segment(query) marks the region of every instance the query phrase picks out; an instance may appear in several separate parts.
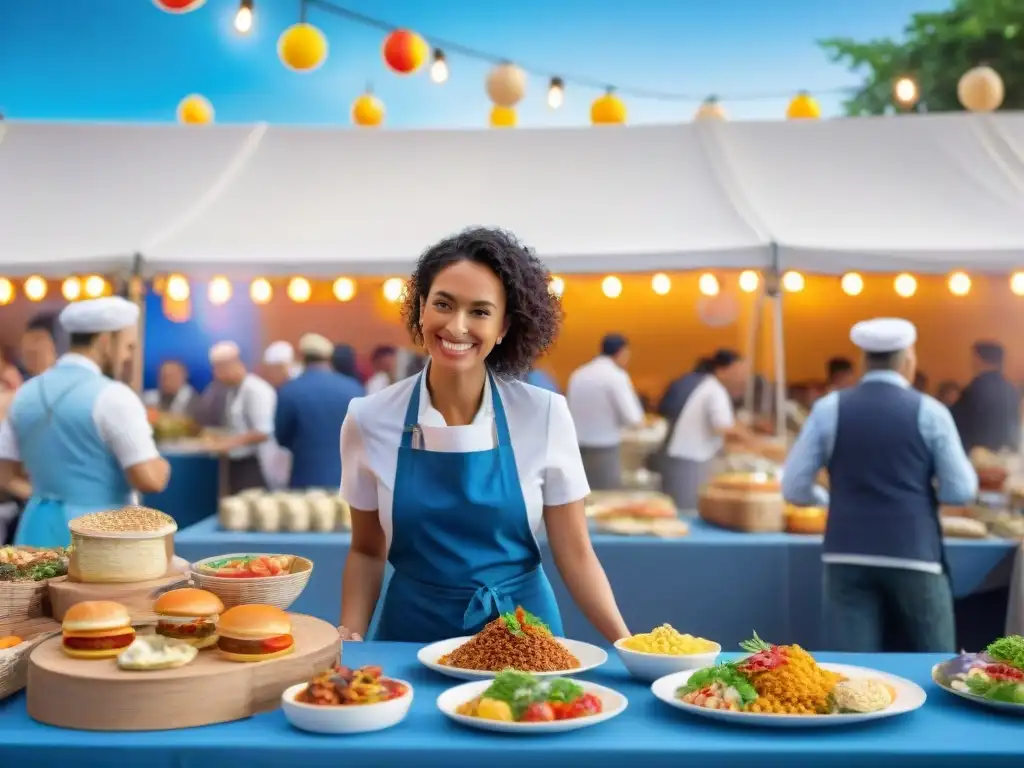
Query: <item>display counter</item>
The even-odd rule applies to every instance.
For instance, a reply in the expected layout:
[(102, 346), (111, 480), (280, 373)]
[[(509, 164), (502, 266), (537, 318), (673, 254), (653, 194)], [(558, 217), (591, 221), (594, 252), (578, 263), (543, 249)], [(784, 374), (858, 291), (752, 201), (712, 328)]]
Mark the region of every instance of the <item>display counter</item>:
[(174, 448), (161, 446), (161, 455), (170, 463), (171, 473), (167, 488), (161, 493), (143, 495), (142, 504), (163, 511), (172, 516), (181, 530), (217, 513), (222, 479), (221, 459), (217, 455), (194, 449)]

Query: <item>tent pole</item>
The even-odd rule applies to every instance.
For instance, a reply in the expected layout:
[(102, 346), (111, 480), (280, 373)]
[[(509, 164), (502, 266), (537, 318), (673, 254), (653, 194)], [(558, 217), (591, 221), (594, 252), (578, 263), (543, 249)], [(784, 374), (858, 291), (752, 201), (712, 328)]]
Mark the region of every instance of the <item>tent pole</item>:
[(756, 297), (748, 331), (748, 335), (746, 348), (747, 358), (750, 362), (747, 384), (744, 399), (744, 410), (750, 415), (752, 422), (756, 420), (755, 386), (757, 374), (756, 363), (758, 347), (757, 341), (761, 328), (761, 321), (765, 297), (763, 285)]
[(145, 312), (146, 308), (145, 295), (145, 287), (142, 275), (142, 256), (138, 253), (134, 255), (132, 268), (128, 283), (128, 299), (136, 304), (139, 308), (139, 317), (138, 336), (133, 363), (132, 376), (132, 387), (141, 395), (143, 390), (144, 368)]
[(781, 283), (781, 273), (778, 255), (778, 247), (776, 243), (772, 243), (773, 281), (774, 288), (773, 305), (773, 337), (774, 359), (776, 436), (781, 439), (786, 437), (786, 387), (785, 354), (783, 320), (783, 287)]

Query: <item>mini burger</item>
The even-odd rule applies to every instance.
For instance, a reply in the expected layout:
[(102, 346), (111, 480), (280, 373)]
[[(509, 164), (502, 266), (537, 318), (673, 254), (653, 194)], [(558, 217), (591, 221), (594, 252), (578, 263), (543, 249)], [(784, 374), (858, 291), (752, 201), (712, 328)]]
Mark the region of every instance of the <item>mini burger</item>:
[(81, 659), (102, 659), (116, 657), (135, 640), (135, 631), (131, 626), (131, 620), (128, 610), (120, 603), (105, 601), (86, 601), (72, 606), (64, 615), (62, 626), (62, 648), (68, 656)]
[(217, 618), (224, 610), (223, 604), (217, 596), (205, 590), (190, 588), (183, 588), (166, 592), (155, 601), (153, 608), (158, 617), (157, 634), (171, 639), (184, 641), (199, 649), (210, 647), (217, 643)]
[(241, 662), (257, 662), (280, 657), (291, 653), (294, 647), (290, 619), (287, 613), (273, 606), (253, 604), (234, 607), (223, 613), (218, 624), (218, 649), (226, 659)]

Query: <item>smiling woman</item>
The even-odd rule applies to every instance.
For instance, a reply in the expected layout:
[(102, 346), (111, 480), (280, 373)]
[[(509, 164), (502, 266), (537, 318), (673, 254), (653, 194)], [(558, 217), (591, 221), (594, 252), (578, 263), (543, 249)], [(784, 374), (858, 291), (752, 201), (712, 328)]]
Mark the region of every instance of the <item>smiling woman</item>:
[(559, 610), (542, 564), (535, 533), (544, 522), (556, 565), (577, 604), (599, 631), (612, 641), (629, 635), (590, 541), (582, 501), (589, 492), (571, 417), (563, 397), (517, 380), (555, 339), (561, 318), (559, 299), (548, 292), (549, 273), (533, 253), (504, 231), (474, 228), (436, 244), (422, 256), (409, 282), (403, 313), (412, 336), (430, 355), (425, 371), (366, 398), (353, 401), (342, 429), (342, 493), (352, 508), (352, 543), (344, 573), (342, 617), (344, 637), (358, 637), (365, 633), (379, 596), (386, 559), (394, 567), (376, 639), (425, 643), (475, 633), (500, 614), (521, 605), (561, 634)]

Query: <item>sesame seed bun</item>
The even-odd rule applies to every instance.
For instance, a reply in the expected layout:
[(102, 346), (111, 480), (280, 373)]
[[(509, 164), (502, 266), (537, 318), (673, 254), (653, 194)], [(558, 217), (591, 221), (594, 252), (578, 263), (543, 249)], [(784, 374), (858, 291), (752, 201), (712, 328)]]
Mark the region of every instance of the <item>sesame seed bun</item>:
[(221, 636), (239, 639), (262, 639), (291, 634), (291, 624), (289, 615), (280, 609), (269, 605), (252, 604), (239, 606), (230, 609), (222, 614), (218, 623), (218, 631)]
[(220, 598), (210, 592), (201, 589), (189, 588), (182, 588), (169, 591), (160, 596), (153, 605), (153, 611), (159, 615), (174, 617), (205, 617), (219, 614), (224, 611), (224, 606)]
[(64, 630), (74, 632), (95, 632), (107, 630), (117, 630), (131, 625), (131, 618), (127, 609), (119, 603), (108, 601), (86, 601), (77, 604), (68, 609), (63, 618), (62, 626)]

